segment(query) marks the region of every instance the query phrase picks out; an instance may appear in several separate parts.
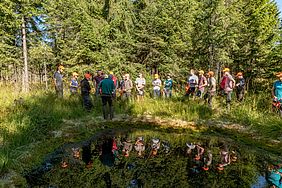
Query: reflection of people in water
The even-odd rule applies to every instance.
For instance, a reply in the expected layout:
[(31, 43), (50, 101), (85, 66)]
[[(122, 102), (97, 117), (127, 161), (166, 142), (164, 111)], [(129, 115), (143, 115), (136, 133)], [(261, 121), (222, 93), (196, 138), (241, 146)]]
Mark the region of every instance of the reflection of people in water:
[(142, 137), (138, 137), (136, 143), (135, 141), (135, 146), (134, 147), (137, 152), (138, 152), (138, 156), (142, 156), (144, 151), (145, 151), (145, 147), (144, 138)]
[(278, 165), (277, 166), (271, 165), (268, 166), (268, 170), (267, 179), (270, 184), (271, 184), (272, 188), (282, 188), (282, 167)]
[(196, 144), (197, 153), (195, 157), (195, 160), (200, 160), (201, 159), (203, 154), (204, 154), (205, 149), (202, 147), (200, 143)]
[(226, 145), (224, 145), (220, 152), (220, 164), (218, 166), (218, 170), (223, 170), (225, 166), (228, 166), (226, 165), (230, 164), (230, 157), (228, 149)]
[(212, 161), (212, 157), (213, 157), (211, 152), (212, 151), (208, 150), (206, 155), (203, 160), (204, 161), (204, 165), (202, 169), (206, 171), (209, 170), (210, 165), (211, 167)]
[(160, 147), (160, 140), (156, 138), (152, 139), (152, 147), (151, 154), (152, 156), (156, 156), (158, 151)]
[(130, 139), (126, 139), (123, 143), (123, 150), (122, 151), (125, 157), (129, 157), (129, 153), (132, 149), (132, 144)]
[(188, 142), (186, 143), (187, 149), (186, 154), (189, 155), (193, 154), (192, 153), (192, 150), (194, 150), (196, 146), (192, 143)]

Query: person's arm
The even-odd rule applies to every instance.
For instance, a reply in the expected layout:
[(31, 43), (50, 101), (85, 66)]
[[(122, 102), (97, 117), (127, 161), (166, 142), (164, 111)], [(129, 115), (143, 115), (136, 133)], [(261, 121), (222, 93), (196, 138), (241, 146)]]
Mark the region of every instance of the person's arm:
[(204, 78), (204, 82), (202, 86), (203, 87), (207, 86), (208, 85), (207, 82), (207, 78)]
[(275, 94), (275, 84), (272, 88), (272, 97), (275, 98), (276, 97)]

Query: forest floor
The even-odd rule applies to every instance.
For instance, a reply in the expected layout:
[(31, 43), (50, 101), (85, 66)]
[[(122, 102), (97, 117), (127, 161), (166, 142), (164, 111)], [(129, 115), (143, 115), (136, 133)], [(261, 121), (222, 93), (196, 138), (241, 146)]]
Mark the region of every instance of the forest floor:
[(274, 161), (281, 160), (282, 146), (282, 119), (275, 114), (273, 114), (265, 104), (270, 101), (261, 95), (256, 95), (248, 96), (244, 102), (239, 104), (234, 102), (230, 113), (225, 111), (224, 104), (219, 101), (223, 100), (217, 97), (213, 111), (210, 109), (201, 101), (187, 101), (181, 97), (177, 97), (167, 100), (163, 99), (155, 100), (147, 98), (142, 102), (134, 102), (124, 103), (119, 101), (115, 102), (115, 118), (111, 121), (104, 121), (101, 115), (101, 107), (100, 100), (95, 100), (93, 112), (88, 113), (84, 111), (78, 98), (71, 98), (67, 97), (62, 100), (58, 100), (52, 93), (46, 92), (34, 93), (26, 96), (8, 92), (3, 90), (0, 101), (2, 105), (0, 118), (1, 122), (0, 129), (0, 178), (1, 186), (21, 186), (27, 184), (23, 174), (41, 163), (44, 157), (62, 145), (66, 143), (83, 141), (102, 130), (120, 128), (120, 129), (129, 128), (141, 131), (144, 129), (153, 130), (157, 130), (162, 129), (169, 133), (172, 130), (202, 137), (217, 137), (221, 139), (230, 140), (238, 145), (243, 145), (258, 151), (258, 153), (263, 153), (265, 158)]

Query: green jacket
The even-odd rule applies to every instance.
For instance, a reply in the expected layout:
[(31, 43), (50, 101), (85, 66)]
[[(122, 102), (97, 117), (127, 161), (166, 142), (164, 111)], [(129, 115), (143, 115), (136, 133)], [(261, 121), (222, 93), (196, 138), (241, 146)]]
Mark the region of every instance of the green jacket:
[(98, 88), (102, 96), (103, 95), (112, 95), (114, 92), (115, 88), (113, 80), (109, 78), (107, 78), (103, 80), (99, 83), (99, 87)]

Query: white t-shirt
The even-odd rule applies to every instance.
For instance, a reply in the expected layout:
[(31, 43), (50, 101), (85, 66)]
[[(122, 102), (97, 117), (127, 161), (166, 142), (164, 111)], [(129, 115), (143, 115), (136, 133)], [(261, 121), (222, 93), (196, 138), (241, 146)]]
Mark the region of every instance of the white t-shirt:
[(189, 77), (188, 82), (190, 85), (190, 87), (196, 87), (197, 84), (198, 86), (198, 82), (199, 80), (197, 75), (193, 75)]
[(153, 79), (152, 86), (153, 84), (153, 89), (156, 90), (160, 90), (161, 83), (162, 83), (160, 79), (155, 79), (154, 81)]
[(143, 88), (145, 86), (146, 82), (145, 78), (136, 78), (135, 84), (136, 84), (138, 88)]

